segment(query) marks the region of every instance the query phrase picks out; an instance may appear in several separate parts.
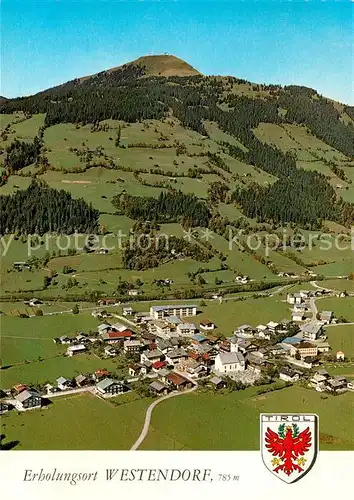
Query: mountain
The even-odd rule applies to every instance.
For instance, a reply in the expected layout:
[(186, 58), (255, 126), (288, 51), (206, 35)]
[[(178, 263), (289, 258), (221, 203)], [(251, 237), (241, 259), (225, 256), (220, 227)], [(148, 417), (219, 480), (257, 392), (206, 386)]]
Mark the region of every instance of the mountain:
[(104, 74), (109, 75), (116, 72), (122, 72), (129, 68), (140, 68), (142, 72), (140, 76), (150, 77), (151, 76), (160, 76), (164, 77), (177, 76), (183, 77), (200, 75), (200, 73), (185, 61), (175, 56), (166, 54), (162, 55), (152, 55), (142, 56), (137, 59), (119, 66), (111, 68), (99, 73), (78, 78), (81, 83), (87, 80)]
[[(72, 132), (61, 147), (72, 160), (65, 160), (65, 166), (78, 157), (87, 167), (107, 165), (118, 170), (131, 169), (141, 184), (152, 182), (138, 176), (149, 173), (157, 177), (152, 186), (168, 190), (172, 186), (163, 177), (199, 179), (209, 187), (203, 197), (214, 205), (217, 214), (219, 204), (226, 202), (238, 207), (247, 218), (262, 222), (281, 224), (296, 223), (306, 227), (320, 227), (325, 219), (349, 226), (354, 220), (353, 168), (354, 164), (354, 131), (353, 108), (321, 96), (313, 89), (303, 86), (287, 86), (258, 84), (233, 77), (204, 76), (182, 60), (169, 55), (143, 57), (122, 66), (77, 79), (28, 97), (0, 101), (0, 112), (9, 115), (23, 112), (25, 120), (32, 116), (43, 116), (44, 121), (33, 144), (19, 142), (20, 135), (9, 133), (17, 127), (9, 121), (5, 133), (3, 158), (6, 174), (11, 174), (40, 161), (43, 171), (64, 167), (60, 160), (52, 164), (52, 148), (58, 149), (57, 145), (46, 141), (52, 127), (61, 124), (76, 124), (75, 131), (91, 125), (91, 133), (106, 132), (101, 141), (114, 140), (117, 149), (113, 151), (110, 145), (97, 144), (96, 149), (82, 148)], [(164, 170), (155, 162), (148, 169), (156, 149), (176, 150), (176, 157), (169, 155)], [(128, 142), (122, 139), (122, 127), (129, 136), (127, 128), (140, 123), (140, 131)], [(120, 164), (124, 159), (123, 148), (133, 150), (126, 164)], [(183, 168), (177, 158), (183, 154), (188, 168)], [(191, 130), (195, 135), (195, 144), (189, 142)], [(176, 181), (175, 188), (179, 188), (183, 183)], [(177, 126), (181, 128), (178, 135), (174, 131)], [(141, 203), (133, 198), (129, 203)], [(152, 126), (154, 131), (144, 134)], [(137, 157), (139, 166), (133, 166)], [(9, 136), (16, 141), (9, 143)], [(133, 213), (148, 213), (142, 210)]]
[(182, 77), (189, 76), (196, 76), (201, 74), (198, 71), (185, 61), (172, 55), (168, 55), (155, 55), (143, 56), (127, 64), (129, 67), (129, 65), (141, 67), (144, 71), (145, 76), (164, 76), (162, 77), (178, 76)]

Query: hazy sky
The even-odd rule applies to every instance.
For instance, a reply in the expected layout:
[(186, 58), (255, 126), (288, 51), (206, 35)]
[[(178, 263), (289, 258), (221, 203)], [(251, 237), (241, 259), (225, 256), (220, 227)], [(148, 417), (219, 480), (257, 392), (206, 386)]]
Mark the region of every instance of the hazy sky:
[(306, 1), (290, 0), (170, 1), (70, 0), (0, 0), (2, 16), (1, 67), (1, 94), (10, 97), (30, 94), (77, 77), (97, 72), (132, 60), (142, 55), (168, 52), (184, 59), (204, 74), (232, 75), (260, 83), (299, 84), (315, 88), (322, 94), (354, 105), (353, 83), (354, 79), (353, 45), (354, 35), (353, 13), (354, 7), (353, 0)]

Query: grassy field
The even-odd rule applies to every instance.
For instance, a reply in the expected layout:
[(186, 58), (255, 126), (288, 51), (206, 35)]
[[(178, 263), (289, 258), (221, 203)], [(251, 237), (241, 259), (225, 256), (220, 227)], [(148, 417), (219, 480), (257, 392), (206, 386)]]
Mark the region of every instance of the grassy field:
[[(56, 357), (44, 359), (43, 361), (33, 361), (29, 363), (14, 365), (1, 370), (0, 387), (4, 389), (10, 388), (17, 384), (22, 383), (33, 385), (42, 384), (47, 382), (54, 383), (58, 377), (63, 376), (66, 378), (72, 378), (80, 374), (92, 374), (95, 370), (102, 369), (106, 369), (113, 372), (117, 370), (117, 362), (112, 358), (103, 360), (93, 354), (82, 354), (71, 357), (66, 357), (59, 354)], [(63, 351), (59, 347), (57, 351)]]
[[(354, 395), (349, 393), (336, 397), (321, 395), (313, 391), (295, 386), (257, 396), (257, 388), (250, 388), (244, 391), (222, 395), (199, 392), (171, 399), (158, 405), (154, 411), (149, 432), (140, 449), (147, 450), (259, 450), (259, 413), (264, 412), (308, 412), (318, 414), (320, 419), (320, 450), (354, 450), (354, 437), (351, 419), (354, 408)], [(2, 419), (2, 432), (6, 437), (5, 441), (20, 441), (15, 449), (44, 450), (69, 449), (73, 450), (92, 449), (129, 449), (138, 437), (143, 424), (145, 412), (151, 400), (147, 399), (124, 398), (118, 407), (87, 394), (53, 398), (53, 405), (41, 410), (19, 415), (15, 412), (11, 412)], [(62, 440), (62, 428), (70, 421), (70, 433), (66, 435), (66, 439)], [(333, 423), (333, 415), (341, 413), (341, 419)], [(100, 432), (96, 432), (99, 421)], [(120, 402), (120, 397), (116, 397), (115, 401)], [(41, 433), (37, 432), (40, 425)]]
[[(12, 377), (13, 371), (16, 371), (16, 377), (23, 372), (29, 371), (32, 376), (32, 364), (21, 365), (15, 365), (22, 362), (26, 360), (31, 361), (39, 358), (50, 358), (63, 352), (63, 348), (54, 344), (53, 338), (65, 335), (73, 336), (79, 331), (87, 332), (96, 330), (99, 321), (91, 316), (90, 311), (79, 315), (67, 314), (27, 318), (21, 318), (14, 316), (6, 315), (1, 317), (1, 358), (4, 366), (14, 365), (8, 369), (1, 372), (1, 378), (5, 380)], [(38, 370), (41, 377), (45, 376), (47, 367), (51, 367), (51, 363), (43, 361)], [(7, 311), (8, 315), (11, 312), (16, 313), (17, 309)], [(67, 311), (74, 305), (67, 304)], [(63, 310), (63, 306), (58, 306), (57, 311)], [(74, 358), (70, 358), (69, 361), (74, 360)]]
[[(254, 450), (259, 449), (259, 413), (264, 412), (307, 412), (319, 414), (320, 420), (320, 449), (325, 450), (354, 450), (354, 430), (351, 423), (354, 406), (354, 394), (348, 393), (338, 397), (324, 397), (314, 391), (293, 386), (289, 388), (261, 395), (256, 396), (256, 388), (251, 388), (241, 392), (231, 393), (227, 395), (212, 395), (208, 393), (195, 393), (161, 403), (154, 411), (152, 418), (152, 424), (148, 436), (142, 445), (142, 449), (157, 450), (189, 449), (194, 450)], [(333, 415), (342, 415), (333, 425)]]
[(321, 281), (320, 286), (339, 292), (346, 291), (349, 293), (354, 292), (354, 280), (342, 279), (335, 279), (331, 280), (327, 280)]
[(346, 357), (350, 358), (354, 358), (354, 325), (343, 325), (339, 326), (331, 326), (326, 328), (325, 332), (328, 337), (328, 341), (330, 344), (334, 353), (339, 350), (343, 351)]
[[(129, 449), (138, 437), (142, 427), (146, 408), (150, 403), (150, 399), (141, 399), (123, 404), (117, 407), (92, 395), (84, 394), (78, 394), (53, 399), (53, 404), (44, 409), (23, 414), (12, 412), (2, 417), (2, 433), (6, 436), (4, 443), (11, 441), (19, 441), (16, 450), (88, 450)], [(65, 432), (65, 439), (62, 437)]]
[(336, 318), (340, 317), (344, 317), (348, 322), (354, 322), (354, 297), (345, 297), (341, 298), (324, 298), (317, 301), (317, 307), (319, 311), (333, 311)]

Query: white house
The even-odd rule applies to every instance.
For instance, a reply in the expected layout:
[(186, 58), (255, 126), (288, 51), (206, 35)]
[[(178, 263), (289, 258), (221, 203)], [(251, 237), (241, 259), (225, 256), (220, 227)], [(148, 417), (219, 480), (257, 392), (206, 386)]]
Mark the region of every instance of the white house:
[(234, 335), (236, 336), (240, 336), (246, 338), (252, 338), (254, 335), (254, 329), (249, 325), (241, 325), (234, 331)]
[(301, 304), (303, 300), (303, 299), (300, 293), (293, 293), (295, 294), (288, 293), (287, 296), (287, 302), (292, 305), (297, 304)]
[(299, 373), (294, 371), (287, 367), (284, 367), (279, 370), (279, 378), (284, 381), (289, 382), (296, 382), (300, 377)]
[(161, 350), (157, 349), (152, 349), (154, 350), (147, 350), (141, 353), (140, 359), (142, 363), (146, 361), (153, 363), (157, 361), (160, 361), (163, 356), (163, 354)]
[(196, 333), (197, 329), (194, 323), (182, 323), (178, 325), (177, 326), (177, 331), (179, 335), (186, 336), (194, 335)]
[(56, 378), (57, 387), (61, 390), (65, 390), (70, 388), (71, 386), (71, 382), (63, 377), (62, 376), (57, 379)]
[(345, 357), (345, 356), (344, 352), (340, 350), (336, 352), (336, 357), (337, 361), (344, 361)]
[(271, 321), (266, 325), (269, 330), (273, 333), (277, 332), (276, 331), (279, 327), (280, 326), (279, 323), (278, 323)]
[(334, 316), (332, 311), (322, 311), (320, 314), (320, 321), (324, 323), (325, 324), (329, 324), (331, 323)]
[(68, 347), (66, 353), (67, 355), (71, 357), (77, 354), (79, 354), (84, 352), (87, 350), (86, 346), (82, 344), (77, 344), (79, 345), (73, 345)]
[(295, 307), (292, 311), (292, 321), (297, 322), (303, 321), (304, 317), (304, 313), (302, 309), (302, 311), (295, 310)]
[(301, 334), (304, 340), (308, 340), (313, 341), (317, 339), (323, 332), (323, 324), (322, 322), (314, 321), (302, 326), (301, 329)]
[(123, 315), (126, 316), (130, 316), (134, 314), (134, 312), (133, 308), (129, 307), (124, 307), (123, 310)]
[(183, 348), (177, 348), (175, 349), (170, 351), (166, 353), (165, 358), (165, 359), (169, 365), (176, 365), (187, 358), (188, 356), (186, 352)]
[(220, 352), (215, 359), (215, 371), (225, 374), (245, 370), (245, 359), (243, 355), (239, 352)]
[(200, 329), (205, 330), (211, 330), (215, 329), (215, 324), (212, 322), (208, 320), (201, 320), (199, 325)]

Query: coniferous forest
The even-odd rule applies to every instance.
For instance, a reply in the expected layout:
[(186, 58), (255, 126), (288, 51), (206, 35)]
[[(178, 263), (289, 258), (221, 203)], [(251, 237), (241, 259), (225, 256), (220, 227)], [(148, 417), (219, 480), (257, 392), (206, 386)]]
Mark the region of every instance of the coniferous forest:
[(2, 235), (9, 233), (24, 234), (37, 234), (42, 235), (48, 232), (53, 232), (66, 234), (70, 234), (75, 232), (82, 233), (92, 233), (98, 231), (98, 220), (99, 212), (91, 207), (82, 199), (73, 199), (69, 193), (63, 190), (59, 191), (49, 187), (44, 183), (33, 181), (26, 190), (18, 190), (14, 195), (0, 195), (0, 229)]
[(189, 227), (198, 226), (207, 226), (211, 215), (205, 203), (193, 195), (184, 194), (180, 191), (172, 191), (168, 192), (162, 192), (157, 199), (150, 197), (132, 196), (124, 192), (113, 198), (112, 202), (119, 212), (133, 219), (155, 221), (160, 223), (175, 222), (182, 222)]

